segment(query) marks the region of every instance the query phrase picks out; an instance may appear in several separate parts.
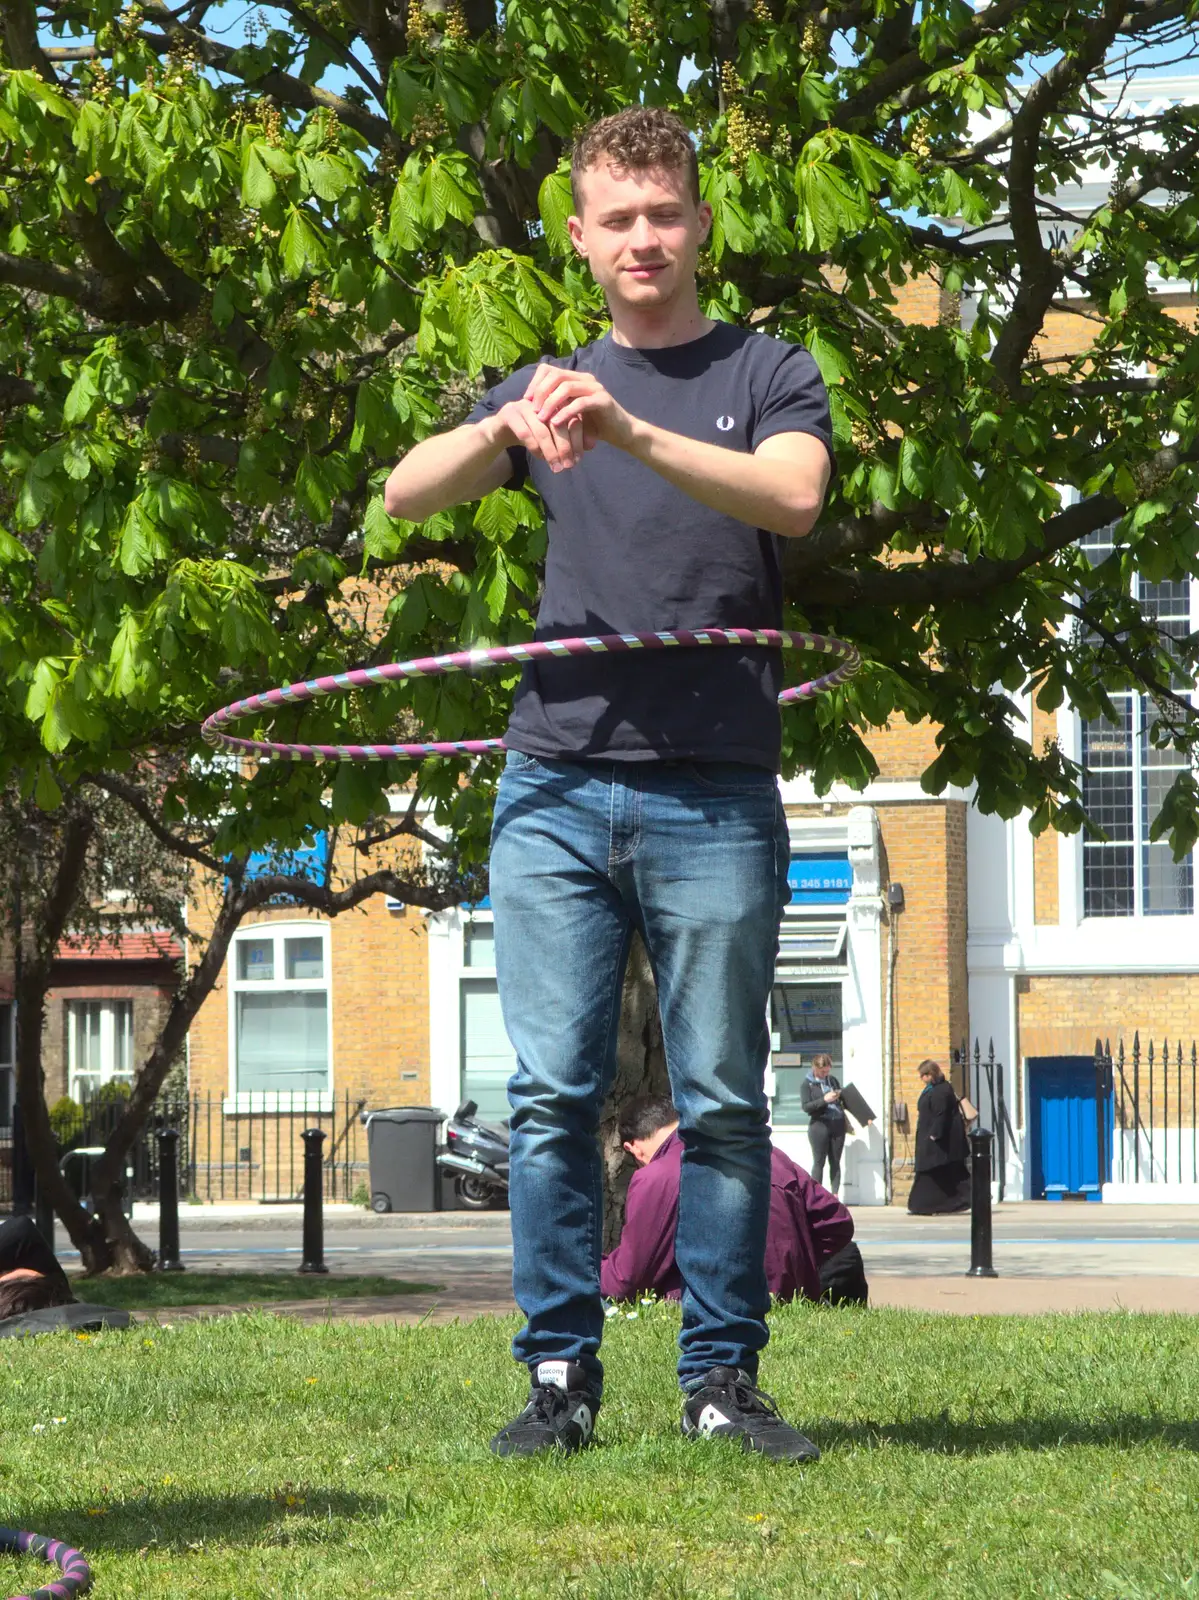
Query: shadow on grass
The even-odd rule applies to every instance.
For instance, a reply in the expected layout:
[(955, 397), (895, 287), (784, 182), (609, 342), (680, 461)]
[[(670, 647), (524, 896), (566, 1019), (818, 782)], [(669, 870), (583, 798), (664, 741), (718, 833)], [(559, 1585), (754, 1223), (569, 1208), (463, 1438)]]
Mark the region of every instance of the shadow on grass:
[(944, 1414), (914, 1417), (886, 1423), (867, 1420), (851, 1422), (828, 1418), (813, 1423), (813, 1433), (823, 1449), (857, 1446), (872, 1449), (898, 1445), (944, 1455), (982, 1455), (1006, 1451), (1051, 1449), (1061, 1447), (1129, 1447), (1147, 1444), (1165, 1445), (1174, 1449), (1199, 1452), (1199, 1422), (1183, 1422), (1130, 1414), (1088, 1420), (1065, 1414), (986, 1422), (954, 1421)]
[(270, 1493), (238, 1495), (156, 1497), (90, 1504), (85, 1501), (64, 1510), (26, 1513), (19, 1523), (23, 1528), (31, 1517), (37, 1530), (81, 1548), (90, 1558), (108, 1552), (152, 1550), (171, 1553), (194, 1551), (208, 1543), (257, 1545), (267, 1542), (326, 1542), (331, 1521), (364, 1517), (377, 1519), (386, 1508), (394, 1514), (396, 1507), (376, 1497), (302, 1484), (284, 1485)]
[(81, 1301), (130, 1310), (141, 1310), (190, 1305), (239, 1305), (355, 1298), (392, 1298), (437, 1292), (441, 1286), (371, 1275), (306, 1275), (295, 1272), (207, 1272), (190, 1270), (182, 1273), (150, 1273), (128, 1276), (105, 1276), (72, 1279), (72, 1290)]

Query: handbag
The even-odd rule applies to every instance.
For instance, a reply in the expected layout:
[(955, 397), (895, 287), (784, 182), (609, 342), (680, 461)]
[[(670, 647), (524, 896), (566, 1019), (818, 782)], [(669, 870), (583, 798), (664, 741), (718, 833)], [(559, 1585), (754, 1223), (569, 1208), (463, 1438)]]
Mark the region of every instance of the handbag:
[(967, 1095), (963, 1094), (958, 1100), (958, 1105), (967, 1127), (978, 1120), (979, 1116), (978, 1110), (972, 1103)]

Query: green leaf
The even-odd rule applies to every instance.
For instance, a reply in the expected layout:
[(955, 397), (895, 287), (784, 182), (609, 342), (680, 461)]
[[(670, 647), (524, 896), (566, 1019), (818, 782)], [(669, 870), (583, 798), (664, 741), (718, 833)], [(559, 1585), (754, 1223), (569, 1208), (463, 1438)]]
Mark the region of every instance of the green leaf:
[(414, 527), (411, 523), (390, 517), (385, 510), (382, 496), (375, 496), (368, 502), (364, 516), (363, 531), (363, 549), (366, 557), (382, 561), (390, 560), (401, 552)]
[(63, 456), (63, 464), (68, 476), (77, 481), (83, 481), (90, 475), (92, 464), (87, 442), (83, 437), (76, 435), (67, 441)]
[(487, 613), (492, 623), (498, 623), (503, 615), (507, 603), (509, 584), (507, 567), (502, 550), (496, 547), (474, 575), (475, 590), (481, 594)]
[(128, 576), (138, 576), (150, 570), (156, 563), (169, 557), (170, 547), (163, 530), (153, 518), (140, 496), (129, 504), (120, 529), (117, 553), (119, 566)]
[(432, 156), (421, 174), (419, 191), (422, 213), (428, 226), (440, 231), (449, 215), (467, 224), (474, 218), (476, 205), (481, 199), (466, 158), (456, 151)]
[(392, 64), (388, 79), (386, 100), (388, 115), (394, 127), (405, 135), (410, 132), (416, 114), (422, 103), (429, 100), (428, 92), (397, 61)]
[(922, 440), (909, 434), (902, 440), (899, 457), (899, 473), (901, 485), (914, 497), (923, 498), (928, 492), (931, 485), (932, 473), (929, 452)]
[(305, 452), (295, 474), (295, 492), (297, 503), (304, 512), (317, 522), (323, 522), (328, 519), (335, 487), (330, 477), (327, 459)]
[(798, 203), (798, 228), (805, 249), (828, 250), (843, 237), (867, 227), (872, 215), (871, 205), (859, 183), (826, 160), (802, 160), (795, 171), (795, 186)]
[(50, 812), (56, 810), (62, 803), (62, 793), (49, 762), (42, 761), (39, 765), (34, 794), (37, 805), (44, 811)]
[(25, 702), (25, 714), (32, 721), (38, 722), (44, 717), (65, 674), (65, 665), (60, 658), (43, 657), (35, 664)]
[(74, 381), (64, 403), (63, 413), (64, 421), (69, 425), (73, 426), (85, 421), (99, 397), (99, 389), (95, 372), (92, 366), (85, 364), (80, 366)]
[(308, 266), (315, 273), (324, 270), (328, 263), (324, 243), (320, 233), (305, 211), (299, 208), (292, 208), (290, 217), (284, 229), (279, 246), (281, 259), (287, 276), (294, 279), (300, 276)]
[(263, 146), (257, 142), (247, 146), (243, 159), (241, 193), (242, 204), (250, 209), (262, 210), (274, 200), (277, 192), (275, 183), (262, 158)]
[(284, 147), (261, 141), (257, 146), (261, 159), (276, 177), (288, 178), (295, 175), (297, 168), (291, 155)]
[(897, 509), (895, 466), (885, 461), (877, 461), (872, 465), (869, 482), (871, 499), (879, 502), (889, 509)]
[(538, 194), (539, 211), (546, 241), (552, 255), (558, 257), (569, 257), (573, 251), (567, 220), (574, 210), (569, 171), (560, 170), (549, 174), (541, 183)]
[(942, 214), (949, 218), (960, 219), (970, 224), (980, 223), (990, 217), (992, 208), (983, 196), (953, 169), (947, 167), (940, 172), (941, 208)]
[(30, 562), (33, 558), (29, 551), (0, 524), (0, 564), (10, 565)]
[(421, 236), (420, 224), (421, 218), (418, 194), (414, 186), (402, 176), (394, 185), (389, 210), (388, 239), (395, 248), (412, 252), (418, 248)]
[(344, 163), (324, 152), (311, 157), (301, 154), (298, 159), (301, 179), (307, 191), (326, 201), (335, 201), (346, 191), (351, 181), (351, 174)]
[(132, 612), (126, 612), (114, 638), (109, 657), (109, 692), (119, 697), (130, 696), (138, 686), (140, 671), (141, 641), (141, 625)]

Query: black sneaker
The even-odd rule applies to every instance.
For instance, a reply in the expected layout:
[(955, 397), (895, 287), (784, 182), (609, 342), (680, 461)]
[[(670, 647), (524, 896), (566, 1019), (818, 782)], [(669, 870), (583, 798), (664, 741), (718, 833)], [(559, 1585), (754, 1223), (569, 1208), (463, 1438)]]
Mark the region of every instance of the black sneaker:
[(562, 1360), (544, 1360), (531, 1369), (530, 1399), (521, 1413), (492, 1438), (490, 1448), (499, 1456), (530, 1456), (554, 1450), (571, 1455), (591, 1442), (600, 1400), (589, 1388), (586, 1372), (580, 1365)]
[(743, 1370), (718, 1366), (708, 1372), (701, 1386), (687, 1394), (681, 1423), (683, 1434), (691, 1438), (739, 1439), (743, 1450), (761, 1453), (773, 1459), (796, 1461), (814, 1461), (819, 1459), (819, 1450), (815, 1444), (785, 1422), (772, 1399), (757, 1388)]

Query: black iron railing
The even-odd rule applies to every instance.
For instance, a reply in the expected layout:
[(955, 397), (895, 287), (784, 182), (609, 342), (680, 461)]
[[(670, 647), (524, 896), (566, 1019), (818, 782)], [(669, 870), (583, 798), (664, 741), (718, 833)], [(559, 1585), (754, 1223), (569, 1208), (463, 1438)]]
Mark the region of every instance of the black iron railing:
[(1096, 1040), (1095, 1065), (1101, 1171), (1109, 1171), (1112, 1181), (1122, 1184), (1199, 1184), (1199, 1128), (1196, 1091), (1199, 1084), (1199, 1043), (1165, 1040), (1142, 1045), (1138, 1030), (1128, 1051), (1122, 1038), (1113, 1053), (1110, 1041)]
[(982, 1055), (980, 1042), (976, 1036), (972, 1054), (962, 1050), (964, 1090), (979, 1112), (979, 1127), (991, 1130), (995, 1136), (994, 1157), (994, 1175), (997, 1185), (997, 1198), (1001, 1203), (1005, 1198), (1009, 1142), (1013, 1148), (1019, 1143), (1007, 1109), (1004, 1066), (996, 1059), (993, 1039), (989, 1040), (987, 1056)]
[[(322, 1164), (325, 1201), (348, 1201), (368, 1185), (367, 1140), (362, 1118), (369, 1097), (344, 1090), (340, 1095), (294, 1093), (278, 1097), (232, 1097), (191, 1094), (161, 1097), (127, 1161), (129, 1191), (134, 1200), (157, 1200), (159, 1192), (158, 1131), (171, 1127), (178, 1132), (179, 1195), (182, 1200), (269, 1202), (299, 1201), (304, 1191), (304, 1130), (318, 1127), (325, 1135)], [(103, 1147), (124, 1111), (123, 1101), (102, 1095), (83, 1102), (81, 1116), (62, 1145), (62, 1154)], [(0, 1209), (11, 1203), (12, 1161), (11, 1128), (0, 1128)]]

